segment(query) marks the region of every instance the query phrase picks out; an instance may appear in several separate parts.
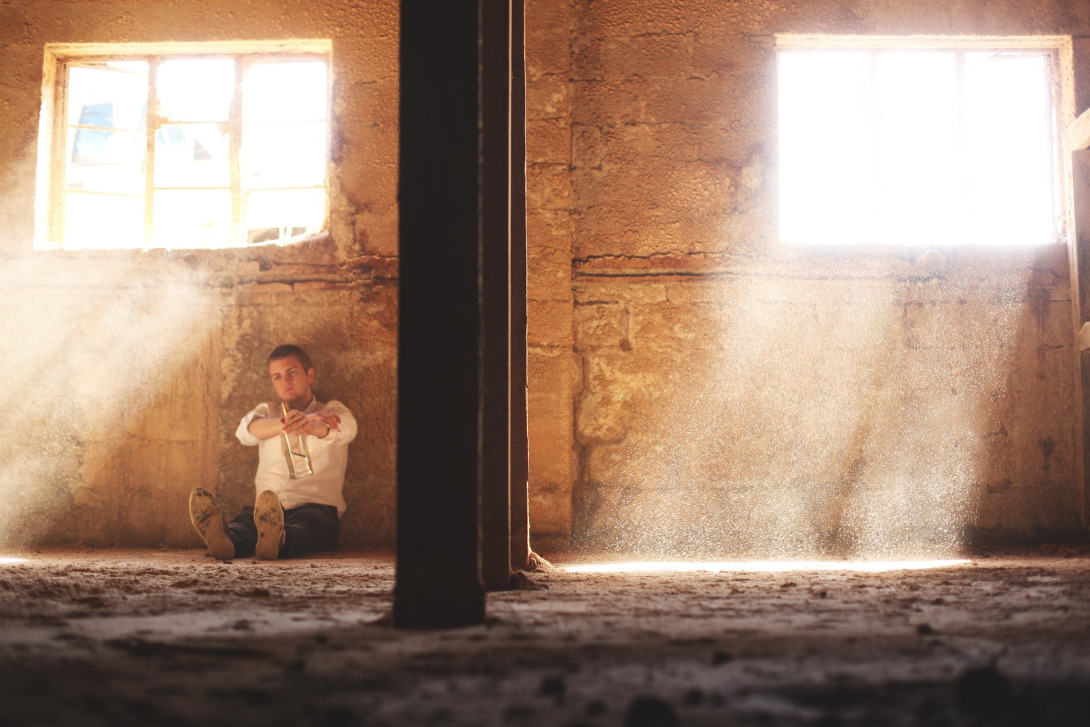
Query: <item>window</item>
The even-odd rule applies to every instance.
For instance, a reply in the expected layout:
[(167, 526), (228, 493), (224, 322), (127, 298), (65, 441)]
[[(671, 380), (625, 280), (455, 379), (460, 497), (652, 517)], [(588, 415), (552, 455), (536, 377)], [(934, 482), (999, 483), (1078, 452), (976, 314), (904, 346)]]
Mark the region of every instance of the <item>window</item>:
[(86, 248), (215, 248), (291, 239), (321, 230), (327, 216), (328, 55), (320, 53), (281, 51), (273, 53), (192, 53), (182, 54), (62, 54), (57, 56), (46, 222), (48, 233), (39, 247)]
[(789, 243), (996, 244), (1029, 244), (1056, 241), (1062, 233), (1055, 111), (1057, 52), (1053, 49), (909, 48), (787, 47), (779, 51), (780, 238)]

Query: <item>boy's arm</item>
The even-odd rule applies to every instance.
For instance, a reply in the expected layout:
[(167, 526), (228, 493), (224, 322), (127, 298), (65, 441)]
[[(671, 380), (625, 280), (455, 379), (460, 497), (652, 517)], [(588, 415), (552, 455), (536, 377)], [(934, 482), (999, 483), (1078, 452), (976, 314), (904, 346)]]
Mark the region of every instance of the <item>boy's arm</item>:
[(328, 422), (335, 420), (326, 436), (317, 435), (323, 440), (347, 444), (355, 438), (357, 433), (357, 423), (349, 410), (340, 401), (331, 401), (320, 411), (315, 414), (322, 416), (322, 421)]
[(319, 411), (309, 414), (294, 410), (290, 410), (284, 419), (280, 420), (280, 429), (291, 434), (306, 434), (314, 436), (320, 439), (325, 438), (340, 426), (341, 418), (338, 414), (328, 411)]
[(236, 437), (244, 446), (257, 446), (263, 440), (278, 435), (282, 428), (279, 418), (271, 418), (270, 409), (268, 402), (259, 405), (242, 418), (236, 432)]
[(266, 440), (280, 435), (284, 430), (284, 425), (279, 419), (269, 418), (253, 418), (246, 429), (252, 436), (260, 440)]

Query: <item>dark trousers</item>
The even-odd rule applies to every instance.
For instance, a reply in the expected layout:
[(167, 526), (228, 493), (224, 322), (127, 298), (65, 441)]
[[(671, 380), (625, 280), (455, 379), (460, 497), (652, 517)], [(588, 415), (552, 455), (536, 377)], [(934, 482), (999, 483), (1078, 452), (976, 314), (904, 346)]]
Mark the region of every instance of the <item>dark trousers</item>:
[[(316, 552), (329, 551), (336, 548), (339, 536), (339, 516), (336, 506), (307, 503), (284, 511), (285, 544), (280, 548), (278, 558), (293, 558)], [(236, 558), (254, 555), (257, 539), (257, 530), (253, 517), (253, 506), (245, 506), (241, 514), (228, 523), (228, 533), (234, 545)]]

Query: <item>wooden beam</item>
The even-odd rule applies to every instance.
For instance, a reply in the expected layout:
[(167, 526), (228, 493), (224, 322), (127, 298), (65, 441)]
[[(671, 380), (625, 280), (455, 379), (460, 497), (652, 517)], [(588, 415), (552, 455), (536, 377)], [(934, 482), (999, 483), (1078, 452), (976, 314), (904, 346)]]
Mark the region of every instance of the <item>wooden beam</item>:
[(1083, 323), (1077, 335), (1077, 343), (1078, 351), (1083, 352), (1090, 350), (1090, 323)]
[(1078, 151), (1090, 148), (1090, 109), (1086, 109), (1076, 120), (1070, 124), (1065, 132), (1065, 142), (1067, 147), (1067, 151), (1072, 152)]
[[(1076, 346), (1074, 374), (1075, 434), (1080, 446), (1076, 448), (1074, 468), (1079, 490), (1079, 515), (1084, 526), (1090, 528), (1090, 468), (1087, 455), (1090, 449), (1090, 353), (1087, 349), (1088, 339), (1087, 324), (1090, 320), (1090, 218), (1090, 149), (1090, 110), (1086, 110), (1066, 129), (1064, 141), (1067, 147), (1070, 179), (1072, 186), (1068, 199), (1070, 206), (1069, 221), (1073, 228), (1069, 232), (1069, 275), (1072, 305), (1073, 332), (1076, 337)], [(1073, 38), (1072, 55), (1073, 88), (1074, 98), (1070, 101), (1074, 108), (1086, 108), (1090, 103), (1090, 42), (1085, 38)]]

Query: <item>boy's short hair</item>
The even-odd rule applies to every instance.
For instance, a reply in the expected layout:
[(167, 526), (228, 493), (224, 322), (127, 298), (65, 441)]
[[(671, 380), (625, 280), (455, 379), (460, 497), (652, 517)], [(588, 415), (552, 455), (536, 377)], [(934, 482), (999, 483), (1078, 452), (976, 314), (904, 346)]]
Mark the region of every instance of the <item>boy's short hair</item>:
[(309, 370), (313, 368), (312, 362), (309, 356), (300, 346), (293, 344), (283, 344), (275, 348), (269, 355), (266, 362), (267, 366), (274, 361), (290, 357), (295, 357), (305, 370)]

